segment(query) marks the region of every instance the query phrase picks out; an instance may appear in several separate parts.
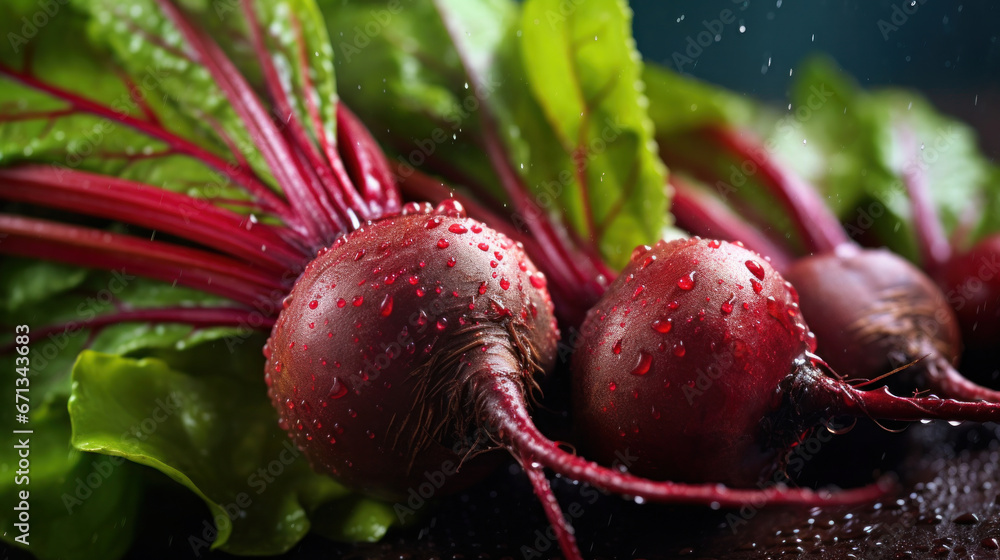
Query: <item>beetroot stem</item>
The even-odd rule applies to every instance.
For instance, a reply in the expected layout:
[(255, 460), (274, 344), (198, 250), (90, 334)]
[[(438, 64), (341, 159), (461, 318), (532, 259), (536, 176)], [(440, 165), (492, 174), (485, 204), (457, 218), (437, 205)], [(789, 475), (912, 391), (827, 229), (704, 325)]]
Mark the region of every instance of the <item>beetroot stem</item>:
[(248, 130), (249, 134), (288, 198), (294, 212), (305, 220), (302, 224), (308, 237), (316, 244), (321, 244), (334, 233), (311, 195), (309, 188), (297, 165), (295, 156), (254, 91), (233, 64), (211, 39), (193, 27), (174, 5), (168, 0), (156, 0), (161, 9), (180, 31), (200, 62), (223, 91)]
[(742, 507), (750, 503), (756, 507), (764, 505), (798, 505), (809, 506), (832, 505), (851, 505), (875, 501), (891, 490), (882, 483), (833, 492), (798, 488), (775, 487), (756, 489), (739, 489), (711, 483), (691, 484), (649, 480), (605, 467), (568, 453), (540, 433), (529, 416), (522, 387), (508, 378), (496, 377), (491, 384), (482, 384), (477, 387), (478, 411), (488, 411), (489, 417), (480, 420), (496, 428), (496, 438), (516, 456), (530, 457), (539, 464), (573, 480), (585, 482), (603, 491), (630, 496), (646, 501), (665, 503), (717, 504), (721, 507)]
[(126, 222), (153, 230), (160, 230), (244, 259), (253, 264), (279, 271), (301, 264), (306, 256), (263, 224), (257, 224), (248, 230), (246, 217), (181, 194), (127, 180), (84, 172), (38, 165), (0, 169), (0, 199), (13, 200)]
[[(301, 175), (309, 180), (306, 185), (313, 199), (330, 218), (331, 222), (343, 224), (340, 229), (355, 228), (359, 225), (358, 214), (364, 219), (370, 218), (358, 194), (351, 189), (351, 183), (344, 172), (336, 173), (343, 168), (339, 164), (339, 157), (334, 157), (327, 162), (320, 155), (296, 112), (292, 108), (287, 93), (282, 86), (282, 81), (266, 46), (251, 0), (244, 0), (241, 4), (248, 23), (252, 45), (264, 76), (264, 82), (283, 125), (283, 133), (290, 145), (299, 151)], [(308, 100), (316, 92), (307, 90), (304, 95)], [(323, 133), (321, 128), (315, 132), (322, 141)], [(302, 75), (308, 75), (308, 68), (300, 68)], [(334, 240), (330, 236), (326, 242)]]
[(348, 109), (344, 103), (340, 102), (337, 107), (337, 131), (340, 149), (347, 154), (346, 163), (360, 183), (358, 187), (367, 201), (378, 203), (380, 214), (393, 214), (400, 211), (401, 201), (398, 190), (390, 187), (396, 185), (396, 181), (378, 144), (358, 118)]
[(681, 228), (694, 234), (709, 238), (743, 242), (749, 248), (770, 259), (771, 265), (780, 272), (785, 272), (792, 261), (792, 257), (786, 249), (777, 245), (718, 200), (675, 175), (671, 175), (669, 182), (674, 189), (674, 194), (671, 200), (674, 215)]
[[(42, 81), (34, 77), (0, 64), (0, 75), (5, 75), (33, 89), (44, 92), (67, 102), (77, 110), (115, 121), (155, 139), (165, 142), (173, 151), (193, 157), (227, 176), (260, 201), (264, 208), (288, 220), (292, 219), (287, 204), (256, 176), (253, 171), (241, 165), (230, 163), (205, 149), (168, 131), (161, 126), (112, 109)], [(54, 112), (54, 116), (63, 112)]]
[(223, 256), (199, 250), (173, 245), (160, 241), (152, 241), (90, 228), (61, 224), (44, 220), (11, 215), (0, 214), (0, 233), (7, 234), (0, 246), (0, 252), (28, 257), (43, 255), (48, 259), (85, 267), (118, 270), (167, 282), (175, 282), (228, 298), (250, 306), (265, 302), (277, 304), (289, 288), (274, 277)]
[(762, 182), (782, 203), (790, 212), (794, 222), (812, 251), (819, 254), (833, 252), (839, 246), (853, 244), (844, 231), (839, 222), (821, 198), (815, 188), (774, 160), (760, 143), (749, 137), (750, 133), (723, 128), (714, 127), (703, 130), (703, 135), (713, 143), (718, 145), (735, 156), (754, 163)]
[[(574, 290), (578, 297), (577, 304), (582, 308), (588, 308), (599, 299), (604, 289), (596, 280), (600, 273), (590, 254), (585, 254), (583, 259), (574, 257), (542, 211), (534, 206), (530, 193), (509, 161), (498, 132), (495, 117), (487, 100), (479, 94), (478, 88), (473, 89), (480, 102), (482, 139), (486, 153), (501, 184), (511, 201), (515, 210), (521, 215), (530, 231), (535, 237), (547, 262), (562, 262), (565, 266), (554, 270), (567, 270), (573, 275), (565, 280), (565, 285), (578, 287)], [(435, 2), (437, 11), (454, 45), (466, 75), (472, 84), (483, 83), (462, 46), (463, 32), (455, 27), (455, 22), (447, 15), (448, 11)], [(589, 265), (590, 272), (580, 268), (581, 263)]]
[(911, 129), (902, 126), (901, 134), (907, 152), (913, 155), (912, 159), (903, 170), (903, 182), (910, 199), (913, 216), (911, 222), (914, 228), (925, 270), (936, 271), (950, 259), (952, 250), (930, 195), (930, 188), (919, 158), (919, 150)]

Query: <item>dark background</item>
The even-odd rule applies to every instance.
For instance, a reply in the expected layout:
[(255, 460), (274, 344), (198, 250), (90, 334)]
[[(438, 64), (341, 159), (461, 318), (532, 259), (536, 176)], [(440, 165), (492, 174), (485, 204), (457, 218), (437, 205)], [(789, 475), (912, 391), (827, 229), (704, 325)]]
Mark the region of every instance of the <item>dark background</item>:
[[(990, 0), (959, 1), (951, 0), (750, 0), (671, 1), (633, 0), (635, 40), (645, 59), (679, 70), (672, 59), (674, 51), (686, 56), (687, 39), (706, 29), (703, 22), (718, 19), (723, 9), (733, 10), (736, 17), (692, 63), (679, 69), (693, 76), (757, 97), (781, 103), (793, 78), (788, 75), (808, 55), (819, 51), (830, 55), (864, 87), (891, 86), (918, 88), (940, 108), (979, 128), (984, 149), (995, 158), (1000, 154), (1000, 135), (992, 130), (1000, 120), (1000, 3)], [(879, 27), (879, 20), (898, 28)], [(914, 13), (906, 15), (904, 6)]]

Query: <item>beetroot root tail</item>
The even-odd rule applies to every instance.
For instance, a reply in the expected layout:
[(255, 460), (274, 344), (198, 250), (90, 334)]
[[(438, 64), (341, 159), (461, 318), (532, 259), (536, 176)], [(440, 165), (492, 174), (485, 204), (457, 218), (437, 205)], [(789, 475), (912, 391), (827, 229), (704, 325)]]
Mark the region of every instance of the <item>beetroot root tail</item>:
[(529, 458), (518, 458), (532, 485), (534, 492), (539, 499), (544, 509), (547, 518), (554, 530), (560, 548), (567, 560), (582, 560), (582, 555), (578, 548), (573, 529), (565, 518), (558, 502), (553, 493), (549, 482), (542, 467), (534, 462)]
[(887, 479), (859, 488), (831, 491), (779, 486), (757, 489), (741, 489), (713, 483), (693, 484), (650, 480), (605, 467), (567, 452), (541, 433), (530, 418), (522, 388), (518, 382), (505, 377), (496, 377), (493, 383), (483, 383), (477, 387), (478, 408), (482, 424), (493, 427), (493, 437), (518, 457), (531, 457), (534, 463), (574, 480), (587, 483), (605, 492), (634, 497), (638, 500), (661, 503), (683, 503), (735, 508), (751, 505), (758, 507), (765, 505), (824, 506), (856, 505), (876, 501), (895, 490), (895, 485)]

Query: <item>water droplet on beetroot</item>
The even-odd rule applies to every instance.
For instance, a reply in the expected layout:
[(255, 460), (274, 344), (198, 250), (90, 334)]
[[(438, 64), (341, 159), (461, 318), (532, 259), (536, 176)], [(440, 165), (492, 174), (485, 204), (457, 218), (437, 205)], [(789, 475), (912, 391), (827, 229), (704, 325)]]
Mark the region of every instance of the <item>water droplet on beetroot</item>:
[(393, 299), (391, 295), (387, 294), (380, 305), (380, 315), (384, 317), (388, 317), (392, 313), (393, 305)]
[(294, 402), (290, 399), (286, 399), (286, 407), (290, 410), (294, 410), (295, 406)]
[(481, 295), (485, 294), (487, 290), (487, 284), (484, 280), (480, 285), (478, 289), (478, 293)]
[(694, 288), (695, 284), (695, 272), (693, 271), (688, 274), (688, 275), (681, 278), (677, 281), (677, 286), (683, 290), (688, 291)]
[(318, 306), (318, 301), (316, 300), (312, 300), (308, 305), (310, 309), (316, 309)]
[(637, 262), (639, 258), (640, 258), (652, 249), (649, 245), (641, 245), (634, 248), (631, 254), (631, 260)]
[(673, 354), (677, 357), (682, 357), (685, 355), (686, 351), (683, 341), (680, 341), (673, 346)]
[(496, 260), (491, 260), (490, 262), (490, 266), (493, 268), (497, 268), (499, 264)]
[(427, 221), (425, 224), (425, 228), (429, 229), (433, 229), (437, 227), (442, 223), (443, 219), (439, 216), (435, 216)]
[(353, 306), (357, 307), (361, 306), (364, 300), (364, 296), (359, 295), (354, 298), (352, 302)]
[(358, 261), (362, 258), (363, 258), (366, 253), (366, 249), (362, 248), (356, 252), (356, 253), (354, 257), (354, 261)]
[(487, 251), (489, 250), (489, 246), (486, 242), (482, 242), (478, 244), (478, 248), (483, 251)]
[(508, 290), (510, 286), (510, 282), (505, 278), (501, 276), (500, 283), (499, 281), (500, 286), (504, 291)]
[(610, 391), (615, 391), (617, 387), (615, 382), (614, 381), (610, 381), (608, 387)]
[(755, 279), (751, 278), (751, 285), (755, 293), (761, 293), (763, 289), (763, 287), (761, 283)]
[(415, 275), (411, 275), (408, 279), (409, 284), (414, 285), (415, 285), (419, 282), (419, 278)]
[(636, 364), (630, 374), (637, 375), (644, 375), (649, 372), (652, 362), (653, 356), (644, 351), (640, 351)]
[(284, 308), (288, 308), (294, 299), (292, 295), (289, 295), (282, 299), (282, 307)]
[(763, 280), (765, 276), (765, 271), (761, 264), (753, 260), (747, 260), (745, 264), (749, 271), (760, 280)]
[(447, 264), (448, 267), (453, 267), (457, 264), (457, 259), (454, 257), (452, 257), (448, 259)]
[(721, 312), (724, 314), (730, 314), (733, 310), (734, 306), (732, 305), (735, 300), (735, 295), (731, 293), (730, 299), (726, 302), (721, 305)]
[(460, 202), (452, 198), (442, 200), (433, 211), (437, 214), (441, 214), (449, 217), (460, 218), (464, 218), (466, 214), (464, 207)]
[(613, 353), (617, 355), (621, 353), (622, 349), (622, 339), (618, 339), (614, 344), (612, 349)]
[(443, 249), (449, 247), (450, 244), (446, 239), (442, 238), (438, 240), (437, 245), (438, 247)]
[(642, 294), (645, 289), (645, 285), (641, 285), (636, 288), (634, 292), (633, 291), (632, 299), (636, 299), (637, 298)]
[(455, 223), (448, 227), (450, 232), (457, 234), (463, 234), (468, 231), (465, 226), (461, 224)]
[(663, 319), (654, 320), (651, 325), (652, 329), (660, 333), (665, 334), (670, 332), (672, 328), (672, 320), (669, 318)]
[(537, 289), (543, 289), (547, 284), (547, 280), (545, 276), (542, 272), (538, 272), (529, 277), (529, 281), (532, 286)]
[(520, 261), (518, 264), (519, 269), (523, 272), (526, 272), (527, 270), (527, 264), (524, 262), (526, 261)]
[(276, 362), (274, 367), (275, 371), (275, 372), (280, 373), (282, 370), (282, 365), (280, 361), (278, 362)]
[(438, 319), (436, 323), (436, 326), (437, 330), (442, 331), (446, 329), (447, 327), (447, 322), (448, 324), (447, 318), (443, 317), (439, 319)]
[(482, 228), (479, 224), (474, 224), (471, 228), (472, 233), (477, 233), (477, 234), (482, 232)]
[(346, 306), (346, 300), (342, 298), (339, 298), (337, 301), (337, 306), (338, 308), (342, 308)]
[(720, 247), (722, 243), (718, 240), (710, 240), (707, 244), (709, 248), (716, 249)]
[(672, 301), (666, 306), (671, 310), (675, 310), (679, 308), (679, 303), (676, 301)]

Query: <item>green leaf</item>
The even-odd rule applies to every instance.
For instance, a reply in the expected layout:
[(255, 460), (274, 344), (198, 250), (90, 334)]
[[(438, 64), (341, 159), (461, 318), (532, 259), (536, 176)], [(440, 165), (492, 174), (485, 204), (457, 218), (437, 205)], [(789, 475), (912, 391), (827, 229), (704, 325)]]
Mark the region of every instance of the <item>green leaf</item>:
[[(135, 465), (108, 457), (78, 451), (69, 447), (70, 425), (65, 398), (56, 406), (40, 407), (34, 403), (37, 388), (33, 384), (29, 387), (32, 405), (29, 424), (15, 424), (14, 414), (4, 414), (0, 424), (3, 433), (0, 440), (6, 452), (0, 456), (0, 499), (8, 506), (0, 509), (0, 523), (4, 528), (1, 539), (9, 545), (24, 548), (38, 559), (84, 560), (96, 557), (115, 558), (124, 555), (131, 543), (142, 495), (137, 487), (139, 472)], [(22, 492), (27, 492), (28, 537), (27, 546), (15, 539), (22, 534), (15, 524), (20, 523)], [(21, 450), (27, 452), (28, 468), (18, 475)], [(13, 359), (4, 358), (4, 367), (13, 370)], [(13, 430), (31, 429), (33, 434), (14, 434)], [(13, 376), (8, 379), (13, 386)]]
[(657, 135), (676, 134), (709, 125), (725, 125), (738, 126), (750, 123), (760, 110), (753, 101), (735, 93), (647, 62), (643, 69), (642, 79), (646, 85), (646, 94), (649, 99), (649, 114)]
[[(339, 530), (343, 536), (366, 540), (379, 538), (391, 522), (379, 507), (358, 502), (348, 491), (328, 477), (314, 473), (277, 424), (277, 416), (267, 398), (261, 377), (250, 380), (236, 376), (204, 372), (196, 377), (180, 372), (155, 358), (138, 360), (84, 351), (73, 370), (74, 388), (69, 407), (74, 426), (73, 447), (118, 456), (158, 469), (205, 500), (219, 533), (213, 546), (234, 554), (277, 554), (289, 550), (310, 528), (309, 511), (323, 504), (346, 498), (351, 505), (344, 510), (355, 512)], [(192, 542), (193, 546), (208, 544)]]
[(555, 0), (529, 0), (525, 4), (521, 22), (522, 35), (521, 54), (530, 87), (556, 135), (564, 155), (561, 169), (545, 168), (544, 163), (533, 157), (526, 175), (533, 186), (560, 176), (556, 171), (571, 171), (572, 184), (558, 196), (568, 221), (584, 239), (594, 239), (606, 260), (617, 268), (625, 265), (633, 247), (657, 240), (667, 222), (666, 171), (656, 153), (651, 124), (646, 112), (647, 100), (643, 95), (642, 64), (631, 35), (631, 10), (621, 0), (602, 0), (578, 4), (567, 14), (562, 2)]

